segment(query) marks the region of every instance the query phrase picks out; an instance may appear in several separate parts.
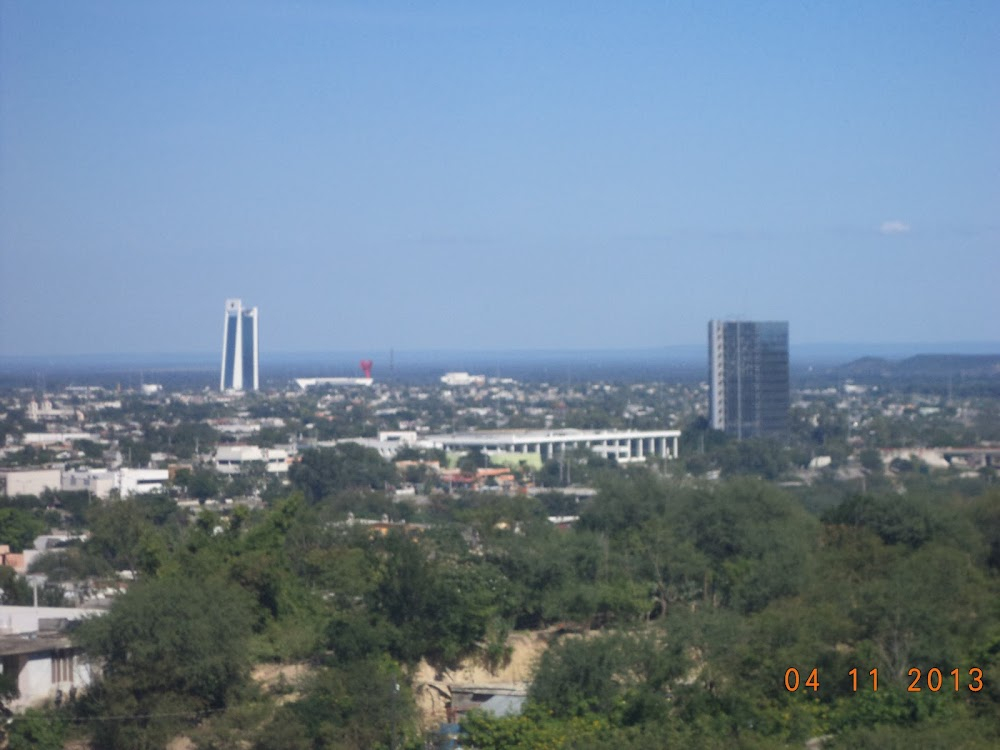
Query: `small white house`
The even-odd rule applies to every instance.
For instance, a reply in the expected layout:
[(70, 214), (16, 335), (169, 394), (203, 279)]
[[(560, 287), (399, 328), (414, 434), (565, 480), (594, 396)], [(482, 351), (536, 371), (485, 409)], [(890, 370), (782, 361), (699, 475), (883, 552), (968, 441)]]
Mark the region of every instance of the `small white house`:
[(19, 695), (8, 705), (12, 710), (19, 711), (55, 700), (59, 693), (67, 697), (73, 692), (86, 688), (92, 681), (92, 669), (80, 656), (79, 648), (74, 647), (66, 629), (70, 622), (93, 616), (104, 615), (106, 610), (57, 607), (33, 607), (0, 605), (0, 674), (15, 675)]

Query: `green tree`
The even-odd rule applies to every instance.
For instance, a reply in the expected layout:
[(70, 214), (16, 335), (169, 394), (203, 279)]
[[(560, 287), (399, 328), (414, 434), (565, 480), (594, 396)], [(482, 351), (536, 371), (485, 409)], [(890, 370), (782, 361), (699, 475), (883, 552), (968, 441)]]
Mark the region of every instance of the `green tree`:
[(30, 511), (3, 506), (0, 510), (0, 544), (9, 544), (13, 552), (19, 552), (31, 547), (35, 538), (47, 531), (46, 523)]
[(887, 544), (903, 544), (913, 548), (919, 547), (944, 532), (946, 524), (942, 513), (928, 502), (910, 497), (894, 495), (853, 495), (824, 515), (824, 522), (832, 524), (852, 525), (869, 529), (878, 535)]
[(416, 709), (408, 681), (400, 668), (390, 660), (374, 656), (342, 667), (320, 669), (302, 689), (302, 697), (282, 708), (271, 724), (265, 727), (255, 746), (257, 750), (336, 748), (340, 750), (374, 750), (417, 746), (413, 744), (417, 739)]
[(382, 540), (375, 551), (379, 561), (376, 577), (378, 584), (369, 595), (368, 610), (386, 618), (392, 628), (391, 653), (405, 663), (416, 663), (422, 656), (438, 668), (454, 668), (462, 658), (475, 652), (486, 636), (498, 612), (508, 600), (508, 584), (502, 573), (491, 564), (471, 559), (461, 560), (439, 557), (431, 545), (394, 532)]
[(465, 453), (458, 461), (458, 468), (465, 474), (474, 476), (479, 468), (485, 468), (489, 466), (489, 458), (478, 448), (474, 448)]
[(1000, 571), (1000, 491), (992, 490), (976, 500), (971, 509), (971, 516), (982, 538), (985, 549), (985, 562), (987, 567), (993, 571)]
[(818, 539), (819, 525), (791, 497), (770, 485), (754, 480), (740, 480), (713, 489), (683, 495), (678, 519), (681, 538), (690, 539), (697, 550), (709, 559), (713, 593), (721, 597), (723, 602), (747, 612), (759, 610), (774, 598), (796, 594), (806, 582), (811, 551)]
[(302, 490), (312, 503), (317, 503), (339, 491), (351, 489), (363, 489), (382, 490), (386, 485), (397, 482), (395, 467), (381, 458), (377, 451), (352, 443), (343, 443), (330, 448), (322, 448), (303, 452), (301, 460), (290, 468), (289, 478), (296, 487)]
[(683, 675), (689, 665), (678, 642), (669, 642), (656, 630), (644, 634), (608, 633), (589, 638), (565, 637), (544, 652), (535, 672), (529, 694), (530, 700), (555, 716), (566, 718), (593, 714), (610, 718), (613, 723), (627, 725), (663, 720), (669, 709), (668, 688), (670, 683)]
[(189, 476), (184, 478), (187, 493), (200, 501), (219, 497), (222, 489), (222, 483), (217, 472), (207, 468), (196, 468)]
[[(35, 592), (26, 578), (18, 574), (10, 566), (0, 566), (0, 604), (15, 606), (32, 606), (35, 601)], [(45, 583), (37, 592), (37, 601), (40, 606), (64, 606), (64, 591), (60, 586), (50, 583)]]
[(943, 667), (964, 662), (970, 644), (986, 637), (987, 623), (994, 622), (997, 615), (996, 596), (992, 595), (982, 572), (976, 568), (965, 551), (932, 543), (896, 557), (892, 565), (859, 587), (859, 604), (852, 613), (862, 627), (862, 636), (887, 675), (902, 681), (910, 667)]
[(730, 441), (724, 445), (719, 454), (720, 467), (724, 476), (753, 475), (768, 480), (775, 480), (789, 468), (789, 459), (782, 446), (776, 440), (761, 438), (754, 438), (742, 440)]
[(14, 569), (8, 566), (0, 566), (0, 604), (11, 605), (31, 605), (33, 600), (33, 593), (31, 587), (24, 577), (18, 575)]
[(62, 522), (68, 527), (74, 529), (83, 529), (86, 525), (86, 517), (91, 501), (90, 493), (86, 491), (60, 491), (46, 490), (43, 494), (41, 499), (47, 505), (56, 505), (62, 510), (63, 516)]
[(73, 446), (75, 450), (80, 451), (84, 453), (85, 458), (96, 461), (102, 459), (104, 451), (104, 446), (91, 440), (84, 439), (74, 441)]
[(132, 467), (140, 467), (147, 466), (151, 460), (152, 449), (147, 442), (138, 440), (131, 438), (127, 438), (120, 441), (120, 450), (127, 466)]
[(880, 452), (876, 449), (872, 448), (867, 448), (860, 451), (859, 456), (859, 460), (863, 468), (872, 473), (881, 472), (883, 468), (883, 464)]
[(262, 427), (251, 439), (252, 444), (265, 448), (270, 448), (274, 446), (289, 441), (289, 436), (288, 432), (285, 428), (275, 427)]
[(104, 716), (135, 717), (126, 721), (94, 721), (96, 746), (113, 749), (161, 747), (182, 724), (193, 722), (206, 710), (226, 707), (236, 693), (247, 684), (249, 669), (247, 642), (250, 619), (248, 598), (241, 590), (217, 578), (197, 579), (173, 577), (140, 582), (116, 600), (108, 615), (84, 621), (74, 636), (76, 642), (100, 669), (102, 678), (84, 696), (83, 714), (97, 719)]
[[(592, 715), (585, 718), (553, 718), (545, 709), (529, 704), (522, 714), (499, 718), (478, 710), (469, 712), (463, 719), (461, 724), (464, 734), (461, 739), (479, 750), (534, 750), (538, 748), (579, 748), (583, 750), (596, 750), (603, 747), (613, 748), (636, 747), (635, 741), (611, 743), (606, 745), (596, 744), (599, 737), (607, 736), (609, 732), (607, 718)], [(660, 747), (667, 747), (667, 743), (661, 743)]]
[(91, 534), (86, 544), (86, 551), (102, 560), (111, 570), (136, 572), (140, 571), (144, 544), (156, 533), (153, 526), (136, 500), (112, 500), (93, 504), (88, 515)]
[[(66, 721), (53, 711), (34, 709), (29, 710), (12, 718), (9, 722), (6, 730), (7, 750), (63, 750), (66, 732)], [(4, 736), (0, 731), (0, 739)]]
[(77, 541), (62, 549), (36, 557), (32, 562), (29, 569), (31, 573), (45, 574), (51, 582), (60, 582), (105, 577), (109, 576), (112, 572), (107, 562), (92, 554), (85, 552), (80, 542)]
[[(18, 677), (17, 673), (10, 671), (5, 672), (0, 672), (0, 716), (6, 716), (11, 713), (6, 704), (19, 696)], [(3, 738), (2, 730), (0, 730), (0, 739)]]

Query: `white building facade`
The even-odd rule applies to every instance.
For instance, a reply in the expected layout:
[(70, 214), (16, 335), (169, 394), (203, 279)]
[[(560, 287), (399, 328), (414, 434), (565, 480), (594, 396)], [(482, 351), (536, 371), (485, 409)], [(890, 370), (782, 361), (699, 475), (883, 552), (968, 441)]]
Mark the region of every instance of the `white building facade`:
[(39, 496), (46, 490), (61, 490), (61, 481), (62, 469), (39, 469), (0, 471), (0, 488), (5, 496), (12, 497), (19, 495), (28, 495)]
[(484, 385), (487, 378), (483, 375), (473, 375), (467, 372), (448, 372), (440, 377), (440, 382), (445, 385), (452, 386), (457, 386)]
[(427, 436), (419, 441), (422, 447), (438, 448), (450, 451), (480, 450), (484, 455), (503, 454), (539, 454), (543, 461), (559, 458), (578, 448), (586, 448), (597, 454), (621, 463), (640, 462), (648, 458), (671, 459), (678, 457), (680, 430), (588, 430), (567, 428), (548, 430), (515, 430), (511, 431), (489, 430)]
[(243, 309), (241, 299), (227, 299), (225, 305), (222, 359), (220, 382), (220, 391), (259, 390), (259, 334), (258, 330), (259, 316), (257, 307)]
[(164, 491), (170, 473), (165, 469), (139, 469), (123, 468), (116, 470), (83, 468), (85, 469), (67, 470), (62, 473), (62, 489), (66, 491), (87, 491), (102, 499), (109, 497), (113, 491), (117, 491), (121, 497)]
[(252, 464), (263, 464), (268, 474), (288, 474), (289, 456), (287, 450), (274, 448), (262, 448), (251, 445), (221, 445), (217, 447), (214, 461), (216, 469), (223, 474), (231, 475), (240, 474)]

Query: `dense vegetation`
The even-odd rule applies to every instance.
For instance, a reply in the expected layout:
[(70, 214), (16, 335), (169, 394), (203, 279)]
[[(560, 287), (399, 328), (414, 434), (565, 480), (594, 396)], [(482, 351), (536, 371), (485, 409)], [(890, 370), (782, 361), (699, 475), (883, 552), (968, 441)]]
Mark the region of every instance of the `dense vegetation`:
[[(13, 724), (15, 737), (32, 727), (84, 733), (100, 748), (162, 747), (167, 738), (186, 732), (199, 747), (312, 748), (423, 747), (410, 676), (422, 658), (443, 670), (471, 657), (493, 667), (507, 659), (506, 635), (512, 630), (563, 625), (539, 664), (524, 715), (500, 720), (473, 713), (464, 723), (468, 744), (479, 748), (800, 747), (807, 738), (831, 734), (834, 747), (993, 747), (1000, 739), (1000, 596), (1000, 493), (983, 482), (968, 486), (916, 475), (903, 494), (875, 481), (873, 494), (848, 494), (826, 501), (821, 516), (807, 511), (801, 487), (794, 494), (759, 479), (739, 476), (716, 482), (668, 479), (645, 467), (594, 475), (601, 491), (583, 507), (576, 527), (561, 531), (547, 521), (544, 501), (521, 496), (435, 499), (425, 508), (390, 503), (379, 489), (394, 471), (373, 453), (354, 448), (307, 454), (286, 497), (255, 513), (239, 507), (224, 517), (206, 511), (190, 522), (167, 497), (77, 507), (92, 532), (87, 541), (54, 557), (62, 568), (99, 575), (128, 569), (138, 580), (104, 618), (88, 622), (76, 636), (104, 672), (99, 684), (68, 708)], [(313, 665), (308, 679), (295, 689), (263, 688), (249, 677), (254, 663), (306, 661)], [(422, 522), (385, 530), (348, 520), (350, 515)], [(944, 676), (944, 688), (928, 690), (927, 674), (936, 667)], [(908, 692), (913, 667), (922, 671), (922, 692)], [(784, 688), (790, 667), (802, 676), (797, 692)], [(982, 690), (973, 692), (972, 668), (982, 669)], [(878, 668), (878, 692), (870, 684), (872, 668)], [(805, 684), (816, 668), (819, 689)], [(849, 670), (857, 668), (858, 688), (853, 691)]]

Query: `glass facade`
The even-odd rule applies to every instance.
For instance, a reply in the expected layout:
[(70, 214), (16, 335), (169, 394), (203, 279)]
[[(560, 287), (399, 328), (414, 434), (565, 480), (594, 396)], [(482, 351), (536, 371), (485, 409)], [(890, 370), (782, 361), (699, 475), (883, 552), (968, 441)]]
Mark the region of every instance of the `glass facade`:
[(254, 308), (248, 311), (243, 311), (242, 318), (242, 373), (244, 387), (257, 389), (257, 310)]
[(722, 430), (738, 438), (768, 435), (784, 435), (788, 432), (789, 387), (788, 322), (711, 321), (709, 325), (710, 397), (710, 420), (713, 428)]
[(222, 383), (222, 390), (233, 389), (236, 383), (235, 372), (239, 319), (238, 315), (227, 314), (224, 343)]

